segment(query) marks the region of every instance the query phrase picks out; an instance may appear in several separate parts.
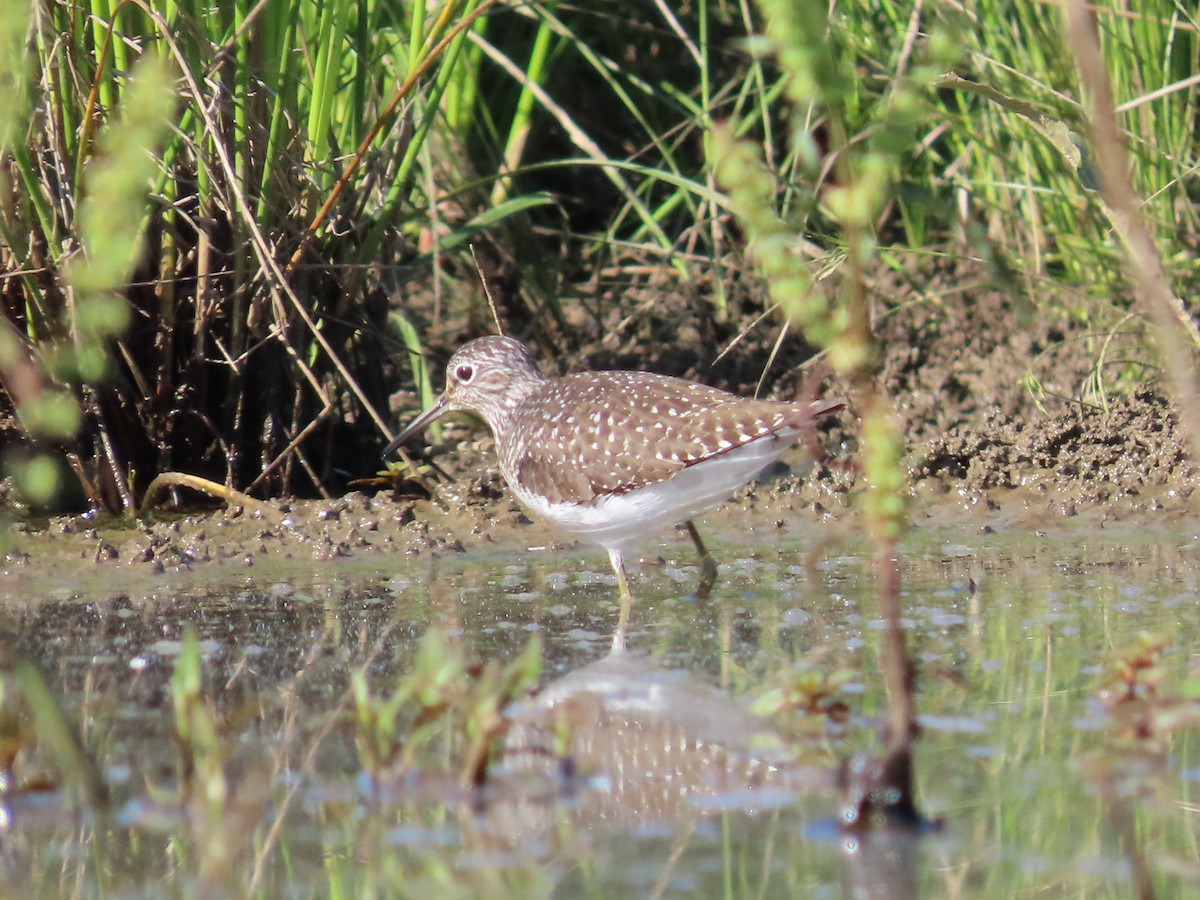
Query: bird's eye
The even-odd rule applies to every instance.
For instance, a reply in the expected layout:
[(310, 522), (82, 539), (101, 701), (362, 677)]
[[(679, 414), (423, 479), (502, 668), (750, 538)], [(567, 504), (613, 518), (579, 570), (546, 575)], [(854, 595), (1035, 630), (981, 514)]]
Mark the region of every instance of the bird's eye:
[(463, 364), (457, 367), (455, 374), (457, 380), (461, 383), (466, 384), (470, 382), (474, 376), (474, 368), (470, 365)]

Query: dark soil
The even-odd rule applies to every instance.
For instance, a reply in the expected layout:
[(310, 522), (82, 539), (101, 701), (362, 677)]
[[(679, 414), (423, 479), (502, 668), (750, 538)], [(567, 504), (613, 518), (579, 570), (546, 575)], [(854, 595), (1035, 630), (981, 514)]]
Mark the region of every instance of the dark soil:
[[(1173, 511), (1186, 514), (1199, 479), (1171, 402), (1150, 385), (1084, 402), (1073, 400), (1096, 366), (1099, 340), (1086, 340), (1087, 330), (1064, 311), (1014, 312), (1011, 296), (986, 290), (961, 303), (910, 305), (881, 323), (880, 339), (886, 350), (882, 376), (912, 441), (910, 477), (918, 499), (950, 494), (980, 500), (992, 511), (1011, 511), (1019, 520), (1031, 515), (1071, 516), (1086, 513), (1102, 520)], [(1148, 344), (1135, 348), (1147, 359), (1154, 353)]]

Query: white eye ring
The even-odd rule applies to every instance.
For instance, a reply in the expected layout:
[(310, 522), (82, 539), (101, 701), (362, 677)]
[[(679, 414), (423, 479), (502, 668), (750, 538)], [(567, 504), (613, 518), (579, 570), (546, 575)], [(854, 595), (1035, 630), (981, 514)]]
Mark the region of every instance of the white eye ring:
[(463, 364), (458, 366), (455, 372), (455, 376), (458, 381), (463, 384), (467, 384), (474, 378), (475, 370), (471, 365)]

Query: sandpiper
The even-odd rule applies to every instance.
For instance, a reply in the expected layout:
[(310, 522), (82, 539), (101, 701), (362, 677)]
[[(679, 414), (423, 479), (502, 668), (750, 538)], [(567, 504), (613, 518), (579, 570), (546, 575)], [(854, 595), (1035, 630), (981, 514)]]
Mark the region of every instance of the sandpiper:
[(691, 519), (715, 507), (812, 430), (816, 418), (844, 407), (844, 398), (798, 403), (751, 399), (683, 379), (638, 371), (586, 371), (555, 378), (545, 376), (524, 344), (510, 337), (486, 336), (466, 343), (453, 354), (447, 366), (445, 390), (435, 403), (400, 432), (384, 451), (385, 457), (446, 412), (465, 409), (482, 417), (494, 433), (501, 473), (519, 502), (532, 514), (552, 522), (563, 531), (605, 547), (616, 575), (623, 605), (631, 598), (622, 553), (628, 543), (681, 522), (686, 525), (708, 574), (716, 569)]

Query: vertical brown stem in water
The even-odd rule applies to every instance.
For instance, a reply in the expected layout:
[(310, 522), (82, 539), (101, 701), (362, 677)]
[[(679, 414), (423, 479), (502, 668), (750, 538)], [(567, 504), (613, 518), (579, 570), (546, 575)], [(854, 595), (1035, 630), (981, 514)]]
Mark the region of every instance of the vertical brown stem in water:
[(899, 436), (895, 416), (869, 362), (874, 355), (865, 295), (857, 271), (847, 277), (858, 284), (850, 290), (860, 296), (848, 304), (851, 315), (848, 331), (855, 332), (870, 350), (864, 354), (864, 365), (852, 374), (862, 417), (863, 468), (868, 483), (865, 510), (865, 520), (872, 545), (878, 613), (886, 624), (883, 639), (881, 668), (888, 698), (886, 743), (888, 757), (901, 750), (907, 754), (915, 734), (915, 673), (908, 655), (900, 602), (900, 576), (898, 562), (898, 538), (904, 526), (903, 476)]
[[(906, 640), (901, 619), (898, 539), (905, 525), (904, 480), (899, 435), (895, 414), (875, 374), (876, 350), (866, 290), (866, 268), (878, 242), (872, 226), (866, 217), (853, 217), (844, 222), (847, 270), (843, 284), (843, 302), (849, 316), (840, 341), (848, 350), (841, 356), (850, 362), (847, 373), (853, 382), (862, 420), (863, 467), (867, 482), (865, 519), (873, 550), (878, 612), (886, 623), (881, 667), (888, 699), (887, 756), (903, 749), (906, 760), (915, 732), (914, 670), (908, 658)], [(856, 185), (856, 174), (850, 162), (850, 144), (839, 115), (831, 115), (829, 129), (838, 182), (846, 187)]]
[(887, 746), (888, 752), (908, 746), (915, 736), (915, 673), (907, 651), (906, 636), (901, 622), (900, 587), (897, 543), (891, 538), (882, 538), (875, 541), (875, 574), (877, 586), (877, 599), (881, 614), (887, 624), (885, 635), (884, 675), (888, 693), (888, 723)]

